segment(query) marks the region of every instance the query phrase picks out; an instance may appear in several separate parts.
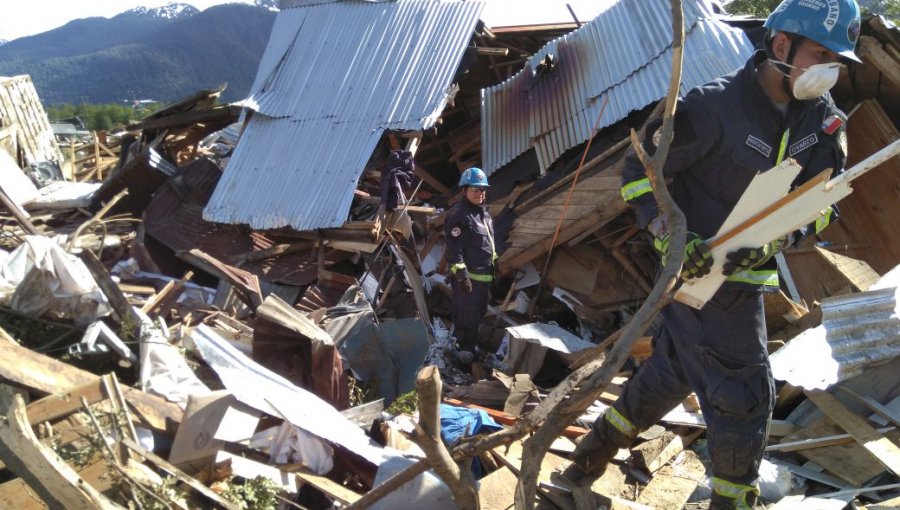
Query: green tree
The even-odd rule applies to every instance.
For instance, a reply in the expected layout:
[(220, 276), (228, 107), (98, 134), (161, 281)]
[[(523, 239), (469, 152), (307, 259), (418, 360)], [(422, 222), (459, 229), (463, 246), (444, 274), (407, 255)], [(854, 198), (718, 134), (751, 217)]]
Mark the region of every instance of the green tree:
[(48, 117), (52, 121), (75, 117), (79, 117), (85, 124), (87, 130), (105, 131), (123, 127), (150, 114), (158, 109), (160, 105), (155, 103), (138, 105), (134, 107), (123, 104), (98, 104), (82, 103), (77, 106), (67, 103), (45, 107)]
[(781, 0), (733, 0), (725, 5), (726, 10), (731, 14), (738, 15), (748, 15), (761, 18), (767, 17), (779, 4)]
[[(730, 14), (741, 15), (749, 15), (761, 18), (767, 17), (779, 4), (781, 0), (733, 0), (725, 4), (725, 8)], [(863, 14), (879, 14), (896, 22), (900, 19), (900, 0), (858, 0)]]

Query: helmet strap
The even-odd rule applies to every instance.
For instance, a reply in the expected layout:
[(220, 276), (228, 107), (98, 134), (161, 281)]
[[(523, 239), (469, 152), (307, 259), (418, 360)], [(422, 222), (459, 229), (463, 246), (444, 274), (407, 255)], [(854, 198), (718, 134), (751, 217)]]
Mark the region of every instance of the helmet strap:
[[(784, 62), (787, 64), (792, 66), (797, 50), (804, 40), (805, 37), (794, 34), (786, 34), (791, 42), (790, 48), (787, 57)], [(790, 85), (789, 80), (790, 68), (786, 68), (786, 72), (782, 78), (782, 87), (785, 92), (790, 98), (794, 98), (793, 92)]]
[[(804, 37), (799, 35), (786, 32), (770, 32), (767, 37), (765, 47), (768, 64), (773, 66), (779, 71), (782, 76), (782, 88), (789, 98), (794, 98), (793, 94), (789, 81), (789, 76), (792, 69), (794, 58), (797, 50), (802, 43)], [(790, 48), (787, 57), (783, 60), (776, 57), (774, 53), (773, 44), (774, 38), (777, 33), (782, 33), (787, 36), (790, 42)]]

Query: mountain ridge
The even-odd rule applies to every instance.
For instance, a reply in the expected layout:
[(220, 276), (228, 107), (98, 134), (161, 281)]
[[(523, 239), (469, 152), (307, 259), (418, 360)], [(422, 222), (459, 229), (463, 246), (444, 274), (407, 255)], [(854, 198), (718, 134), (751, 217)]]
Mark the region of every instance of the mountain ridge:
[(216, 5), (201, 12), (187, 4), (171, 3), (165, 7), (156, 9), (136, 8), (110, 18), (96, 17), (74, 20), (54, 30), (17, 39), (0, 46), (0, 75), (30, 74), (42, 100), (47, 105), (66, 103), (115, 103), (137, 99), (152, 99), (162, 102), (170, 102), (201, 89), (215, 87), (225, 82), (229, 85), (222, 100), (231, 101), (243, 98), (249, 90), (274, 22), (275, 12), (264, 6), (237, 3)]

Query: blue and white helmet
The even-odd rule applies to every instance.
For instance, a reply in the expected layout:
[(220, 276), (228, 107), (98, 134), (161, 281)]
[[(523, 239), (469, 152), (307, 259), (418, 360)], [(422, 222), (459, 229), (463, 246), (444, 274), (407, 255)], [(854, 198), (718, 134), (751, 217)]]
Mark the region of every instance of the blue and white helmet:
[(481, 187), (485, 188), (489, 187), (487, 177), (484, 171), (476, 167), (471, 167), (463, 172), (460, 178), (458, 186), (461, 188), (468, 187)]
[(858, 62), (862, 62), (854, 51), (860, 32), (861, 19), (859, 6), (855, 0), (783, 0), (767, 19), (763, 26), (771, 31), (778, 31), (800, 35), (816, 42), (843, 57)]

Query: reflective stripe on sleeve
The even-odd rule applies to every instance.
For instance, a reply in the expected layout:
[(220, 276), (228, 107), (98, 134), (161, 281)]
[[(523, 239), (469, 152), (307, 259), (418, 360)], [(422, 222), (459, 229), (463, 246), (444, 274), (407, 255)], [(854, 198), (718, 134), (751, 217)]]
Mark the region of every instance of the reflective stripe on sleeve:
[(830, 223), (833, 216), (834, 210), (832, 206), (828, 206), (827, 208), (823, 210), (817, 218), (815, 222), (815, 234), (821, 233), (824, 229), (828, 227)]
[(642, 178), (642, 179), (628, 183), (621, 188), (621, 195), (625, 201), (630, 201), (638, 197), (647, 193), (652, 193), (652, 187), (648, 178)]

